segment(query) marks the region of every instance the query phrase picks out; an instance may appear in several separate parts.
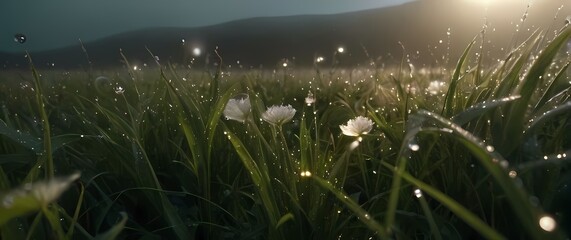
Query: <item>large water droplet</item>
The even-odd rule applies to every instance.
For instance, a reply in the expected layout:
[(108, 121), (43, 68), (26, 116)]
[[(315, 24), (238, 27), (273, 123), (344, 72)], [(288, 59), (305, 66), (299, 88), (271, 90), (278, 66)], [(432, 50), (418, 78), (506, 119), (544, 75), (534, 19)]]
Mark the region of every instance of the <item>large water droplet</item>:
[(415, 188), (414, 193), (417, 198), (421, 198), (423, 195), (421, 190), (420, 189), (416, 189)]
[(489, 152), (494, 152), (495, 150), (495, 148), (493, 146), (489, 145), (487, 147), (486, 145), (486, 150)]
[(512, 179), (513, 178), (517, 177), (517, 172), (513, 170), (511, 171), (509, 171), (509, 175)]
[(22, 44), (26, 42), (27, 38), (24, 34), (19, 33), (14, 35), (14, 41), (19, 43)]
[(311, 177), (311, 175), (312, 175), (310, 171), (302, 171), (300, 175), (303, 177)]
[(548, 232), (549, 232), (553, 231), (556, 227), (556, 222), (552, 217), (548, 216), (544, 216), (539, 219), (539, 224), (542, 229)]

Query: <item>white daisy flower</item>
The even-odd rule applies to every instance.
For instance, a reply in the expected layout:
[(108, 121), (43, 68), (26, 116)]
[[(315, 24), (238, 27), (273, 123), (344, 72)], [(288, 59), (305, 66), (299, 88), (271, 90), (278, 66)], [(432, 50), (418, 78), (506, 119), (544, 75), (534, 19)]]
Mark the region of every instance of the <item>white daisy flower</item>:
[(75, 173), (67, 177), (57, 177), (50, 180), (46, 180), (33, 183), (29, 183), (0, 197), (1, 207), (6, 208), (21, 207), (21, 204), (20, 200), (31, 197), (37, 201), (38, 206), (25, 206), (28, 208), (38, 208), (41, 206), (46, 206), (50, 203), (58, 199), (71, 185), (75, 181), (80, 178), (80, 173)]
[(70, 186), (75, 180), (79, 179), (80, 175), (79, 173), (75, 173), (67, 177), (61, 177), (55, 178), (51, 180), (38, 182), (32, 184), (30, 189), (30, 193), (42, 204), (46, 205), (54, 201), (67, 190)]
[(369, 133), (372, 129), (373, 125), (373, 121), (366, 117), (359, 116), (354, 119), (349, 120), (346, 125), (341, 125), (339, 126), (342, 131), (343, 134), (347, 136), (353, 136), (357, 137), (361, 135)]
[(246, 121), (250, 114), (251, 110), (251, 104), (248, 96), (244, 94), (246, 96), (240, 95), (239, 97), (231, 99), (227, 103), (223, 112), (227, 120), (233, 120), (238, 121), (243, 123)]
[(262, 119), (271, 124), (275, 125), (280, 126), (284, 123), (288, 122), (292, 119), (296, 112), (296, 111), (291, 105), (283, 106), (278, 106), (274, 105), (266, 110), (266, 112), (262, 113)]

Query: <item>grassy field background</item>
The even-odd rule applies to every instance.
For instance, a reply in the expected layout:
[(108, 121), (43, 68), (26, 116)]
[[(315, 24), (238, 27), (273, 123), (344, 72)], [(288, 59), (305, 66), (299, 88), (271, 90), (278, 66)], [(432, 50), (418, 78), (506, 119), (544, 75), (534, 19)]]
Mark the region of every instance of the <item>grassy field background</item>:
[[(275, 70), (237, 70), (220, 67), (204, 70), (165, 65), (136, 70), (126, 60), (124, 69), (104, 71), (82, 71), (36, 70), (31, 63), (30, 71), (3, 71), (0, 75), (0, 164), (0, 239), (353, 239), (390, 238), (471, 239), (475, 238), (508, 239), (565, 239), (571, 228), (569, 157), (571, 153), (571, 84), (568, 74), (569, 56), (565, 50), (571, 31), (567, 29), (556, 35), (535, 33), (498, 62), (487, 62), (476, 54), (486, 47), (476, 37), (452, 69), (416, 69), (404, 59), (400, 67), (372, 66), (352, 69), (316, 66), (310, 70), (285, 66)], [(349, 137), (339, 126), (352, 127), (358, 116), (366, 118), (372, 126)], [(229, 103), (241, 102), (241, 119), (230, 116)], [(291, 105), (280, 114), (268, 116), (271, 107)]]

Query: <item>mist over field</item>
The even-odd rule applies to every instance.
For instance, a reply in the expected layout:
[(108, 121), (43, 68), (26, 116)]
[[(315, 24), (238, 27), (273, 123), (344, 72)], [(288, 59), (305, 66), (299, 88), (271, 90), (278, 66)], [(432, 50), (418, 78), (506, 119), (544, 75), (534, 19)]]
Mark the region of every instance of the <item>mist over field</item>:
[[(347, 50), (339, 63), (348, 66), (367, 66), (372, 62), (394, 65), (399, 64), (403, 56), (419, 67), (430, 67), (453, 64), (451, 60), (459, 57), (467, 43), (473, 39), (484, 40), (482, 55), (492, 61), (502, 57), (528, 36), (536, 31), (545, 31), (552, 38), (556, 31), (564, 26), (570, 10), (557, 1), (538, 1), (528, 4), (517, 1), (463, 1), (427, 0), (410, 2), (393, 6), (345, 13), (321, 15), (305, 15), (249, 18), (201, 27), (172, 27), (135, 29), (120, 34), (87, 40), (82, 38), (83, 50), (78, 36), (69, 47), (41, 50), (37, 47), (41, 40), (30, 35), (24, 44), (11, 43), (9, 51), (0, 54), (4, 69), (27, 65), (24, 51), (29, 46), (39, 50), (29, 51), (39, 67), (86, 68), (90, 61), (93, 66), (101, 68), (122, 66), (120, 51), (134, 63), (152, 65), (156, 55), (161, 61), (185, 65), (191, 62), (200, 67), (207, 63), (217, 62), (216, 49), (226, 64), (247, 68), (273, 68), (285, 60), (300, 66), (312, 66), (318, 56), (324, 58), (323, 65), (332, 65), (332, 56), (338, 47), (343, 47)], [(192, 52), (198, 48), (201, 53), (197, 55)]]

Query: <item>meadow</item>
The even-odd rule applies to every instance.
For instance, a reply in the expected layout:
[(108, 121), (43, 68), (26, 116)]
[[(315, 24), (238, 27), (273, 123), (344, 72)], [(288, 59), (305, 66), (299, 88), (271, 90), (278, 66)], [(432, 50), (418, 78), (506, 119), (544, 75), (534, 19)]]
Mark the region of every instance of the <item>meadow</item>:
[(36, 69), (30, 57), (30, 70), (0, 72), (0, 239), (397, 239), (566, 239), (571, 228), (570, 188), (571, 124), (571, 83), (568, 73), (570, 58), (565, 50), (571, 31), (567, 28), (556, 35), (535, 32), (498, 61), (485, 60), (477, 54), (487, 47), (476, 37), (452, 67), (416, 69), (404, 59), (398, 67), (381, 67), (373, 64), (360, 68), (324, 67), (319, 65), (306, 69), (284, 66), (273, 71), (214, 68), (201, 70), (157, 62), (156, 66), (137, 70), (125, 60), (125, 68), (110, 71), (67, 71)]

